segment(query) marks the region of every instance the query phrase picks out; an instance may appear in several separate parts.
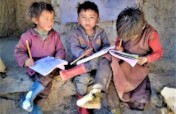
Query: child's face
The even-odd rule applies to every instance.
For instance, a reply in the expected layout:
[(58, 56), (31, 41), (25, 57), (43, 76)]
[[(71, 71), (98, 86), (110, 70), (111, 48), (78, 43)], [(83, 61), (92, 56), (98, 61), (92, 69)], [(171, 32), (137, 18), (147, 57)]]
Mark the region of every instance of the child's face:
[(84, 31), (92, 31), (95, 26), (98, 22), (99, 21), (99, 17), (97, 13), (93, 10), (89, 9), (91, 10), (81, 10), (81, 12), (79, 14), (78, 21), (81, 26), (84, 26), (82, 27), (86, 30)]
[(43, 11), (42, 11), (41, 15), (38, 17), (32, 19), (35, 24), (37, 25), (37, 29), (39, 29), (41, 31), (48, 32), (53, 28), (54, 22), (54, 12), (50, 12), (45, 10)]

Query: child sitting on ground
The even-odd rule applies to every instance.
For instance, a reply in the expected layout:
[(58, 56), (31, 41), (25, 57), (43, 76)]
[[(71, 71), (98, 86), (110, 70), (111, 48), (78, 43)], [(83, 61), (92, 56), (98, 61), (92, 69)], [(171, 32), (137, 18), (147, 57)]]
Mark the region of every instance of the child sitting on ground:
[[(73, 68), (68, 70), (64, 70), (60, 71), (60, 74), (62, 78), (66, 80), (75, 77), (74, 82), (75, 82), (76, 88), (80, 98), (86, 94), (87, 94), (87, 88), (91, 81), (90, 74), (91, 71), (96, 69), (95, 81), (91, 91), (88, 95), (90, 97), (86, 97), (86, 96), (81, 99), (77, 101), (77, 105), (80, 107), (91, 109), (95, 108), (96, 109), (100, 109), (101, 107), (100, 97), (101, 91), (107, 92), (106, 91), (112, 75), (112, 71), (110, 65), (110, 61), (103, 57), (99, 57), (79, 65)], [(88, 1), (83, 2), (85, 3), (79, 4), (78, 9), (78, 22), (79, 24), (72, 35), (71, 40), (71, 51), (75, 58), (77, 58), (83, 55), (84, 54), (86, 58), (87, 57), (97, 52), (110, 46), (110, 44), (107, 37), (105, 32), (103, 29), (96, 25), (99, 21), (99, 13), (97, 5), (95, 3)], [(92, 100), (94, 99), (99, 99), (97, 100)], [(97, 101), (95, 102), (90, 102), (92, 101)], [(82, 113), (84, 112), (79, 112)]]
[[(150, 85), (148, 76), (149, 72), (148, 64), (153, 63), (153, 62), (158, 60), (159, 59), (163, 56), (163, 51), (162, 47), (160, 43), (158, 32), (150, 25), (147, 22), (144, 17), (144, 14), (139, 8), (135, 7), (130, 7), (132, 8), (127, 8), (122, 11), (118, 16), (116, 23), (116, 28), (118, 37), (116, 43), (117, 50), (120, 50), (128, 53), (135, 54), (139, 55), (139, 59), (138, 64), (133, 67), (132, 67), (126, 62), (118, 59), (114, 57), (112, 57), (112, 65), (111, 65), (113, 72), (114, 83), (118, 94), (121, 100), (128, 103), (129, 107), (133, 109), (143, 110), (145, 106), (145, 104), (149, 102), (151, 94)], [(120, 43), (121, 41), (122, 39), (122, 43)], [(120, 46), (118, 45), (123, 44)]]
[[(25, 67), (29, 75), (34, 81), (34, 83), (30, 90), (26, 95), (27, 96), (23, 97), (20, 104), (23, 109), (30, 112), (35, 113), (42, 113), (39, 107), (35, 104), (33, 104), (34, 99), (39, 95), (41, 98), (45, 98), (49, 94), (51, 87), (51, 82), (55, 76), (57, 76), (59, 73), (56, 68), (53, 72), (46, 76), (43, 76), (35, 72), (29, 68), (30, 66), (34, 65), (34, 62), (39, 59), (49, 56), (52, 56), (56, 58), (63, 59), (64, 59), (65, 55), (65, 51), (59, 35), (56, 31), (53, 30), (54, 20), (55, 13), (53, 8), (50, 4), (43, 2), (34, 2), (30, 7), (29, 11), (29, 15), (35, 25), (35, 27), (30, 29), (26, 32), (22, 34), (19, 43), (16, 45), (15, 50), (15, 56), (18, 63), (20, 67)], [(26, 42), (26, 40), (29, 44), (30, 49), (32, 57), (32, 58), (29, 57)]]

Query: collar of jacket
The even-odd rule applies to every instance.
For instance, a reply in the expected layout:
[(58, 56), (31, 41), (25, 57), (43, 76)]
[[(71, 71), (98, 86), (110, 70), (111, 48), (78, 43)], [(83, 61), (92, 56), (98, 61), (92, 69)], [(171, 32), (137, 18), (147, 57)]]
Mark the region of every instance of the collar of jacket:
[[(40, 35), (33, 29), (35, 28), (31, 28), (30, 31), (32, 35), (40, 37)], [(48, 37), (52, 35), (54, 32), (54, 30), (52, 28), (48, 33)]]

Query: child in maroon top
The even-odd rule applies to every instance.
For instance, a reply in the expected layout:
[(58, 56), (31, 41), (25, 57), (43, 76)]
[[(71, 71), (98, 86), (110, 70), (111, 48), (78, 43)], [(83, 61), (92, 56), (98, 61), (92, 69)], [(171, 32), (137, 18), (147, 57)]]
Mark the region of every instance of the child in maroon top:
[[(22, 34), (19, 43), (16, 45), (15, 50), (15, 56), (19, 66), (24, 67), (27, 69), (27, 73), (34, 79), (34, 84), (26, 95), (21, 101), (21, 107), (26, 110), (30, 112), (33, 111), (36, 113), (41, 110), (35, 110), (35, 106), (37, 106), (38, 105), (33, 105), (33, 101), (39, 93), (42, 98), (47, 96), (51, 87), (51, 82), (52, 80), (58, 73), (57, 69), (53, 71), (53, 72), (46, 76), (42, 76), (39, 74), (28, 68), (33, 65), (34, 65), (34, 62), (39, 59), (44, 58), (42, 57), (52, 56), (56, 58), (64, 59), (65, 55), (65, 51), (59, 35), (59, 34), (52, 29), (54, 24), (54, 19), (55, 13), (53, 8), (50, 4), (43, 2), (36, 2), (31, 5), (31, 6), (29, 10), (29, 15), (35, 25), (35, 27)], [(26, 39), (29, 43), (30, 51), (31, 51), (32, 59), (29, 57), (26, 44)], [(38, 108), (36, 108), (36, 109), (40, 109)]]
[[(117, 50), (120, 50), (128, 53), (135, 54), (139, 55), (139, 59), (138, 64), (133, 67), (132, 67), (126, 62), (118, 59), (114, 57), (112, 57), (112, 62), (111, 66), (113, 71), (113, 76), (116, 89), (119, 96), (122, 101), (127, 102), (130, 107), (130, 108), (134, 109), (143, 110), (145, 105), (150, 99), (151, 92), (150, 91), (150, 85), (149, 81), (148, 76), (149, 71), (148, 64), (158, 60), (159, 59), (163, 56), (163, 51), (162, 47), (160, 43), (159, 36), (156, 30), (150, 25), (145, 20), (143, 12), (139, 9), (134, 7), (130, 8), (127, 8), (122, 11), (117, 18), (116, 27), (118, 37), (116, 42), (116, 46)], [(122, 43), (120, 43), (121, 41), (122, 39)]]

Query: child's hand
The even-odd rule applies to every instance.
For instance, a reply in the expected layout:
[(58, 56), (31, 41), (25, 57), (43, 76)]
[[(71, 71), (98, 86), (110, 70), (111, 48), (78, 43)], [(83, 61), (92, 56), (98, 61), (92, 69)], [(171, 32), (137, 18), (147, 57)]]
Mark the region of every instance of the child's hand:
[(56, 59), (60, 59), (60, 57), (55, 57)]
[(28, 58), (25, 62), (25, 66), (28, 67), (29, 67), (34, 65), (34, 63), (33, 59)]
[(148, 61), (147, 57), (139, 57), (138, 60), (139, 60), (138, 63), (140, 65), (142, 65), (148, 62)]
[(116, 50), (121, 51), (121, 52), (124, 51), (123, 47), (116, 46)]
[(117, 44), (119, 45), (116, 45), (116, 50), (121, 51), (121, 52), (125, 50), (123, 49), (122, 44), (122, 39), (120, 39), (120, 40)]
[(89, 49), (84, 52), (85, 56), (89, 56), (93, 54), (93, 53), (92, 49)]

